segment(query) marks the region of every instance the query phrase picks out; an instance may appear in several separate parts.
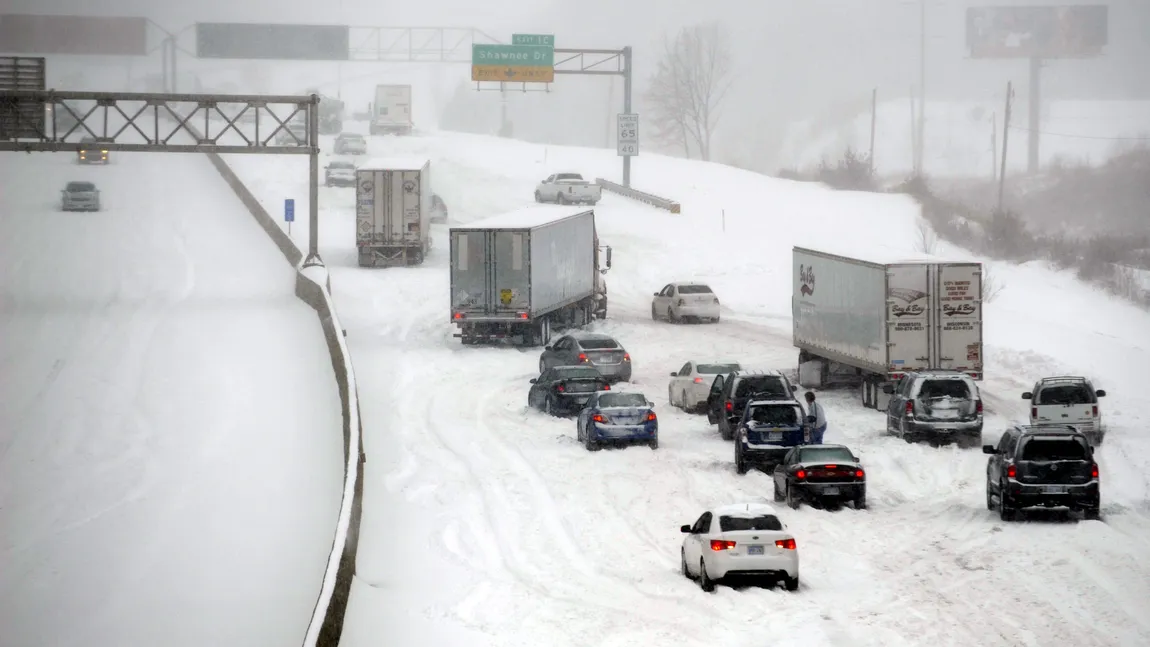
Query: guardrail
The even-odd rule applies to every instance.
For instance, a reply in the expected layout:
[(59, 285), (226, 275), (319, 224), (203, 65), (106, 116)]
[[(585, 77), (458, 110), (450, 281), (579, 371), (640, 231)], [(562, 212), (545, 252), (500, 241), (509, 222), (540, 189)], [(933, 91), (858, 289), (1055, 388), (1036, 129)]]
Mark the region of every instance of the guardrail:
[(319, 266), (300, 268), (302, 253), (220, 155), (211, 153), (206, 155), (225, 181), (297, 271), (295, 295), (316, 310), (321, 322), (336, 378), (342, 408), (345, 463), (345, 478), (340, 510), (330, 552), (321, 587), (303, 643), (304, 647), (338, 646), (354, 573), (362, 506), (364, 456), (362, 441), (362, 426), (354, 374), (341, 325), (336, 314), (330, 292), (330, 280), (326, 268)]
[(674, 214), (679, 214), (681, 211), (679, 202), (662, 198), (658, 196), (621, 185), (607, 180), (603, 178), (596, 178), (596, 183), (604, 190), (614, 193), (666, 210)]

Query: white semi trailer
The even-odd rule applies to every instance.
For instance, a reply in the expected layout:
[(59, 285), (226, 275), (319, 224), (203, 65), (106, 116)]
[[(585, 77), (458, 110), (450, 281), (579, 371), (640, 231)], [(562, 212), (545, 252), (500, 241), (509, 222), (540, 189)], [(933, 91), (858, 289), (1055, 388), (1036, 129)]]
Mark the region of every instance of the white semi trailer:
[(977, 381), (983, 377), (982, 310), (982, 264), (975, 262), (950, 262), (940, 258), (875, 252), (867, 260), (800, 247), (793, 247), (793, 343), (799, 350), (800, 383), (816, 387), (835, 377), (852, 376), (860, 382), (860, 396), (865, 407), (885, 409), (884, 384), (898, 381), (907, 371), (950, 370), (965, 373)]
[(356, 241), (358, 252), (358, 264), (362, 267), (385, 267), (417, 265), (422, 263), (431, 246), (429, 231), (432, 194), (430, 183), (430, 162), (425, 159), (373, 159), (356, 169)]
[(384, 135), (388, 134), (403, 135), (410, 135), (413, 129), (412, 106), (412, 87), (408, 85), (377, 85), (371, 111), (371, 120), (369, 124), (369, 134), (374, 135)]

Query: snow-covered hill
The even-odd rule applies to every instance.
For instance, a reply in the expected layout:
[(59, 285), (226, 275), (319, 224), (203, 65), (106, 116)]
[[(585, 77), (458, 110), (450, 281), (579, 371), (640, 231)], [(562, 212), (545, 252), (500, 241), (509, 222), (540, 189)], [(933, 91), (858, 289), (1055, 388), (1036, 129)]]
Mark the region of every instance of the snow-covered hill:
[[(342, 644), (595, 645), (1022, 645), (1027, 644), (1136, 645), (1150, 643), (1150, 440), (1145, 435), (1150, 400), (1141, 385), (1150, 357), (1150, 316), (1041, 266), (991, 265), (1004, 290), (986, 309), (988, 440), (1027, 412), (1018, 394), (1043, 374), (1085, 372), (1110, 393), (1104, 404), (1112, 435), (1099, 454), (1104, 490), (1104, 522), (1073, 522), (1056, 515), (1032, 515), (1028, 523), (1001, 524), (984, 504), (985, 456), (978, 452), (910, 445), (884, 436), (881, 414), (861, 409), (855, 393), (823, 392), (830, 422), (827, 441), (849, 443), (869, 466), (871, 510), (830, 513), (806, 508), (781, 513), (799, 538), (804, 584), (798, 594), (756, 589), (705, 594), (678, 574), (679, 527), (713, 504), (771, 499), (769, 476), (734, 474), (732, 448), (701, 418), (680, 413), (666, 405), (667, 375), (691, 358), (736, 357), (745, 363), (790, 369), (797, 360), (790, 339), (791, 245), (848, 245), (862, 254), (877, 244), (913, 252), (918, 206), (902, 197), (835, 192), (710, 164), (644, 155), (634, 160), (634, 185), (682, 202), (683, 214), (673, 215), (609, 195), (596, 208), (604, 242), (615, 246), (610, 317), (595, 328), (616, 335), (635, 358), (634, 386), (659, 403), (661, 448), (588, 453), (575, 443), (574, 421), (552, 420), (525, 407), (528, 379), (535, 376), (537, 352), (460, 346), (449, 323), (446, 227), (435, 226), (435, 249), (422, 267), (366, 271), (355, 266), (352, 190), (321, 189), (321, 245), (359, 379), (367, 457), (364, 511), (358, 570)], [(408, 138), (371, 138), (372, 155), (422, 155), (432, 160), (433, 189), (445, 198), (455, 221), (464, 222), (529, 203), (535, 181), (561, 169), (617, 179), (619, 162), (613, 151), (538, 146), (477, 136), (427, 132)], [(724, 322), (714, 326), (674, 326), (649, 320), (650, 295), (669, 281), (686, 277), (709, 281), (724, 303)], [(274, 214), (290, 196), (306, 209), (305, 165), (301, 160), (234, 158), (229, 161)], [(298, 221), (292, 235), (303, 245), (307, 234)]]

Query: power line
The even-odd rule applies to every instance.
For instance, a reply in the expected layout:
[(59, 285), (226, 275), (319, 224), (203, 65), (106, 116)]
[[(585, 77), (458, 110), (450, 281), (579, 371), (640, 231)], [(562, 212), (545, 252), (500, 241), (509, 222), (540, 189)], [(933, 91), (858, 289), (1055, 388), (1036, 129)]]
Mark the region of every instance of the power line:
[(1071, 134), (1046, 132), (1047, 131), (1039, 131), (1019, 126), (1011, 125), (1009, 129), (1030, 132), (1036, 132), (1041, 135), (1071, 138), (1111, 141), (1150, 141), (1150, 136), (1126, 137), (1111, 137)]

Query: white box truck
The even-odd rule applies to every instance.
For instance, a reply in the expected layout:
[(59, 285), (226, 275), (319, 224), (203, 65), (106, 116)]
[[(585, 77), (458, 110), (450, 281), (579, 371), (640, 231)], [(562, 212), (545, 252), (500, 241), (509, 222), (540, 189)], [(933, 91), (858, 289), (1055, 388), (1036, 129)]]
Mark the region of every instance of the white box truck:
[(793, 252), (793, 343), (799, 350), (800, 383), (811, 386), (824, 384), (832, 377), (852, 376), (859, 381), (863, 406), (884, 409), (883, 385), (901, 379), (905, 372), (931, 370), (954, 370), (981, 381), (983, 373), (981, 264), (976, 262), (951, 262), (932, 256), (875, 252), (867, 260), (794, 246)]
[(394, 134), (399, 135), (410, 135), (413, 129), (412, 112), (412, 87), (408, 85), (376, 85), (375, 96), (371, 111), (372, 115), (369, 127), (369, 134), (374, 135)]
[(594, 319), (606, 317), (606, 285), (602, 277), (611, 266), (611, 248), (603, 246), (605, 256), (600, 267), (600, 249), (593, 210), (575, 207), (532, 206), (450, 229), (450, 260), (451, 321), (461, 329), (457, 335), (467, 345), (504, 339), (517, 340), (524, 346), (543, 345), (550, 342), (552, 328), (581, 327)]
[(358, 264), (362, 267), (384, 267), (418, 265), (422, 263), (431, 246), (429, 233), (431, 193), (429, 161), (424, 159), (373, 159), (356, 169), (356, 242), (358, 250)]

